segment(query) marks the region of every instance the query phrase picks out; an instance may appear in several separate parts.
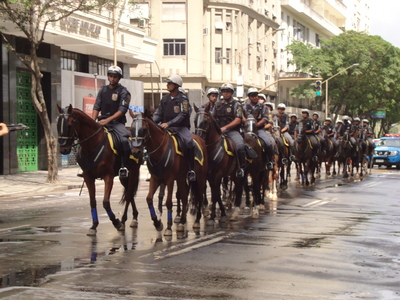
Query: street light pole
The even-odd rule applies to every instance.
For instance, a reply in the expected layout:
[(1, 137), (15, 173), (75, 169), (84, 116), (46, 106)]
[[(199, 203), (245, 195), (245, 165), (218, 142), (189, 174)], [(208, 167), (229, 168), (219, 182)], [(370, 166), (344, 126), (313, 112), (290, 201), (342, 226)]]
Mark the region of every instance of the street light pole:
[(338, 75), (344, 72), (350, 68), (359, 65), (359, 63), (356, 63), (344, 69), (332, 76), (327, 79), (320, 84), (326, 83), (325, 100), (325, 120), (328, 116), (328, 97), (328, 81)]

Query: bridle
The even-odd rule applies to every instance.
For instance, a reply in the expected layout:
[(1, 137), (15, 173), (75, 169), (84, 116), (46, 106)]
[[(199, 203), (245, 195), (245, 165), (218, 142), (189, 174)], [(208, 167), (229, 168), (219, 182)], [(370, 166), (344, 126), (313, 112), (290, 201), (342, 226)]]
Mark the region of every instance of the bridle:
[[(99, 126), (99, 128), (92, 134), (88, 137), (82, 140), (79, 140), (78, 133), (76, 129), (76, 125), (79, 121), (75, 118), (74, 114), (64, 113), (60, 113), (57, 125), (58, 129), (58, 135), (59, 143), (61, 146), (65, 146), (66, 142), (69, 140), (75, 141), (74, 146), (80, 145), (81, 144), (89, 140), (97, 135), (103, 128), (103, 126)], [(72, 130), (72, 134), (68, 136), (68, 132), (69, 126)], [(72, 120), (72, 121), (71, 125), (68, 125), (68, 121), (71, 116)], [(65, 143), (63, 142), (65, 139)]]
[[(195, 131), (198, 136), (197, 131), (198, 132), (200, 132), (206, 134), (208, 131), (210, 127), (211, 120), (209, 118), (207, 121), (205, 117), (204, 119), (204, 116), (208, 116), (208, 114), (204, 111), (198, 111), (196, 115), (196, 126)], [(206, 124), (207, 125), (203, 128), (201, 127), (197, 127), (199, 126), (198, 117), (199, 115), (203, 115), (203, 119), (202, 123)], [(206, 144), (206, 147), (209, 147), (214, 145), (218, 143), (222, 138), (222, 134), (220, 134), (218, 139), (211, 143), (210, 144)], [(200, 134), (199, 136), (202, 137)], [(204, 137), (203, 139), (205, 139)]]

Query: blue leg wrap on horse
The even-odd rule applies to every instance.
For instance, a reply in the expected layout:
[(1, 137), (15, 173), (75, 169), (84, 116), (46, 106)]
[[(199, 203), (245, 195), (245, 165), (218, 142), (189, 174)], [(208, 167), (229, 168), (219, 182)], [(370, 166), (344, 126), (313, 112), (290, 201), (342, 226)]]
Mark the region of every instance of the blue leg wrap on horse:
[(92, 208), (91, 210), (92, 218), (94, 222), (98, 222), (98, 217), (97, 210), (96, 208)]
[(172, 210), (168, 210), (168, 212), (167, 216), (168, 220), (172, 220)]
[(153, 205), (149, 205), (149, 208), (152, 219), (153, 218), (157, 217), (156, 216), (155, 210)]
[(110, 219), (114, 219), (115, 217), (115, 216), (111, 209), (107, 209), (106, 211)]

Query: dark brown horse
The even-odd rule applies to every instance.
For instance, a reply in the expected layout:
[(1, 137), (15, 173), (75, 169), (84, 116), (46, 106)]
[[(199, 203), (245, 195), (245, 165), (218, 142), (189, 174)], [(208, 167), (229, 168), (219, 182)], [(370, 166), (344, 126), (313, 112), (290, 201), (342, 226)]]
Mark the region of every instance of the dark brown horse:
[[(151, 175), (150, 182), (149, 191), (146, 199), (155, 228), (159, 231), (163, 230), (163, 224), (156, 212), (154, 208), (153, 201), (154, 194), (161, 184), (165, 184), (167, 188), (167, 197), (166, 201), (167, 211), (167, 228), (164, 233), (165, 236), (171, 236), (173, 220), (172, 217), (172, 199), (174, 182), (176, 181), (177, 185), (177, 193), (182, 203), (182, 212), (177, 229), (178, 232), (184, 232), (187, 219), (189, 187), (194, 198), (194, 202), (197, 207), (197, 216), (193, 228), (199, 227), (203, 195), (205, 190), (208, 163), (205, 143), (199, 136), (191, 135), (200, 150), (200, 159), (196, 158), (194, 168), (196, 174), (197, 180), (188, 184), (186, 178), (188, 170), (188, 159), (179, 153), (182, 150), (177, 150), (175, 146), (175, 142), (177, 138), (172, 136), (168, 130), (164, 130), (154, 122), (147, 111), (134, 119), (132, 125), (132, 134), (134, 141), (142, 140), (144, 146), (147, 150), (147, 165)], [(137, 146), (133, 148), (133, 153), (141, 153), (141, 143), (137, 142)]]
[(216, 203), (218, 203), (221, 211), (221, 222), (226, 218), (226, 211), (221, 199), (221, 183), (223, 178), (229, 176), (233, 181), (235, 186), (234, 190), (235, 204), (235, 209), (231, 217), (233, 221), (239, 213), (242, 197), (244, 178), (240, 178), (236, 177), (236, 173), (238, 166), (238, 160), (233, 151), (234, 147), (232, 142), (222, 134), (220, 129), (216, 121), (207, 108), (198, 108), (195, 106), (196, 115), (195, 120), (195, 133), (203, 139), (205, 140), (209, 161), (209, 169), (207, 179), (211, 189), (212, 201), (211, 216), (210, 214), (209, 224), (214, 222), (216, 215)]
[(73, 146), (79, 145), (78, 162), (83, 171), (83, 177), (89, 193), (92, 218), (92, 226), (89, 231), (88, 235), (95, 235), (97, 227), (99, 223), (97, 210), (96, 199), (95, 180), (98, 178), (103, 179), (105, 184), (104, 189), (103, 206), (114, 226), (119, 230), (124, 230), (129, 204), (132, 204), (133, 214), (133, 220), (130, 227), (137, 227), (137, 218), (138, 214), (134, 200), (138, 185), (139, 177), (140, 160), (129, 160), (129, 177), (120, 180), (125, 189), (121, 201), (126, 203), (124, 213), (122, 218), (122, 222), (116, 217), (111, 208), (110, 203), (110, 197), (115, 177), (121, 165), (121, 159), (110, 146), (108, 135), (103, 126), (100, 125), (82, 111), (78, 109), (74, 108), (70, 105), (67, 109), (58, 108), (60, 113), (57, 123), (58, 136), (60, 147), (60, 152), (64, 155), (69, 154)]
[[(322, 163), (325, 163), (325, 168), (326, 176), (330, 176), (331, 174), (331, 169), (333, 165), (336, 158), (337, 149), (336, 146), (332, 140), (327, 136), (326, 131), (327, 130), (323, 129), (321, 134), (325, 141), (326, 146), (325, 153), (321, 153), (320, 159), (319, 162), (319, 168), (321, 168)], [(337, 174), (332, 174), (335, 175)]]
[(291, 162), (289, 158), (290, 153), (289, 149), (289, 144), (284, 137), (279, 126), (274, 126), (274, 135), (279, 154), (277, 164), (278, 168), (279, 180), (279, 188), (283, 189), (283, 190), (287, 189), (288, 185), (288, 180), (290, 173)]

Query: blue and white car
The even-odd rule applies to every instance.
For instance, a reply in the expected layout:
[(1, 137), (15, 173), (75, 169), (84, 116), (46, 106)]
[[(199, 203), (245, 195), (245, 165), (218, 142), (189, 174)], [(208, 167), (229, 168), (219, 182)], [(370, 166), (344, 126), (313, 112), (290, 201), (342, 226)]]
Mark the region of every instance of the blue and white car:
[(400, 170), (400, 134), (386, 134), (385, 136), (380, 138), (380, 140), (376, 143), (376, 147), (373, 153), (373, 164), (379, 166), (377, 167), (384, 166), (390, 168), (395, 165)]

